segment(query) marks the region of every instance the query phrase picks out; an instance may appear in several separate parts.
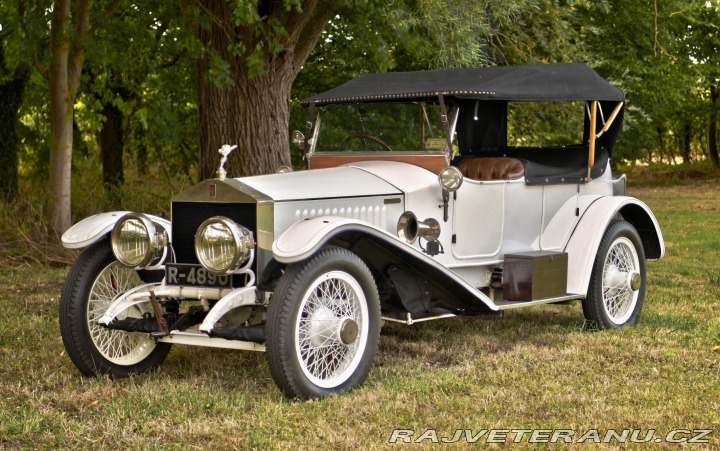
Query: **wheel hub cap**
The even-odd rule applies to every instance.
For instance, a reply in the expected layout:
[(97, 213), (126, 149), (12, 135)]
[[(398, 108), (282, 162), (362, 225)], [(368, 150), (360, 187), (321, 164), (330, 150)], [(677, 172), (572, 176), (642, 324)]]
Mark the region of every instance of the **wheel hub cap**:
[(340, 325), (340, 319), (335, 316), (331, 310), (325, 307), (320, 307), (311, 314), (309, 324), (309, 332), (310, 340), (314, 346), (321, 347), (331, 343), (337, 339), (335, 331), (336, 332)]
[(642, 282), (640, 274), (634, 271), (620, 271), (617, 266), (613, 265), (607, 268), (605, 278), (605, 286), (610, 288), (612, 290), (617, 290), (623, 288), (629, 289), (632, 291), (638, 291)]
[(342, 321), (338, 329), (338, 339), (342, 344), (346, 346), (354, 343), (358, 336), (359, 332), (359, 328), (357, 322), (349, 318), (342, 319)]
[(632, 272), (628, 274), (629, 285), (631, 290), (633, 291), (637, 291), (640, 289), (641, 283), (642, 282), (640, 274), (637, 272)]
[(314, 346), (319, 347), (326, 346), (338, 342), (345, 346), (351, 345), (357, 338), (359, 334), (359, 327), (357, 322), (350, 318), (346, 317), (342, 318), (337, 316), (329, 309), (325, 307), (321, 307), (311, 314), (309, 323), (310, 340)]

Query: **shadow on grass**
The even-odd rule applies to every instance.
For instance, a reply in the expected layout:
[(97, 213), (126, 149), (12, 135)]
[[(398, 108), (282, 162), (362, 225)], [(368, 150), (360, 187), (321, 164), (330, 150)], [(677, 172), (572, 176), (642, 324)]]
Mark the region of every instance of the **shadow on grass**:
[(410, 326), (399, 324), (387, 324), (382, 328), (379, 350), (379, 358), (375, 359), (381, 365), (397, 356), (424, 359), (429, 365), (448, 366), (460, 362), (467, 353), (475, 353), (479, 355), (489, 355), (509, 352), (518, 345), (548, 348), (563, 346), (564, 341), (563, 336), (573, 333), (582, 332), (584, 322), (580, 303), (570, 305), (546, 306), (507, 311), (503, 316), (458, 317), (429, 322), (416, 323)]

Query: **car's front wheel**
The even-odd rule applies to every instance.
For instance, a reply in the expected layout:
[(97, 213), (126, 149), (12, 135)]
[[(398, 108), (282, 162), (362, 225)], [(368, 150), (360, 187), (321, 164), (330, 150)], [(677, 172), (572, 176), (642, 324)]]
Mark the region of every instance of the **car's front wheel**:
[[(116, 261), (108, 241), (104, 240), (91, 246), (80, 255), (69, 273), (61, 295), (59, 320), (62, 339), (69, 357), (81, 372), (86, 375), (107, 375), (111, 377), (122, 377), (147, 371), (160, 364), (168, 354), (171, 344), (157, 343), (145, 333), (131, 333), (118, 330), (111, 330), (101, 326), (98, 322), (113, 301), (121, 294), (143, 283), (135, 270), (124, 267)], [(124, 317), (142, 318), (144, 314), (148, 314), (153, 310), (149, 304), (139, 304), (124, 312)]]
[(617, 220), (610, 223), (605, 232), (595, 259), (587, 298), (583, 302), (583, 310), (586, 319), (597, 328), (620, 328), (635, 324), (639, 318), (644, 299), (646, 279), (646, 266), (644, 250), (639, 236), (635, 228), (629, 222)]
[(317, 398), (347, 391), (361, 384), (369, 373), (377, 346), (379, 335), (380, 306), (378, 292), (372, 275), (363, 261), (353, 253), (343, 248), (327, 247), (306, 261), (289, 266), (279, 283), (270, 304), (266, 329), (268, 363), (274, 380), (287, 397), (303, 399)]

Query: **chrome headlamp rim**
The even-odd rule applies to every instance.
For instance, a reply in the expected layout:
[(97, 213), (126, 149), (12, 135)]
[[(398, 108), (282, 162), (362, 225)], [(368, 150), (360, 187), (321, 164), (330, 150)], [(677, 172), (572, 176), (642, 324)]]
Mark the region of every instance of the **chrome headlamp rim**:
[[(223, 216), (214, 216), (204, 221), (198, 228), (195, 236), (194, 245), (195, 254), (200, 264), (211, 273), (217, 275), (223, 275), (232, 273), (240, 268), (242, 264), (247, 262), (250, 257), (251, 251), (255, 247), (252, 231), (243, 226), (239, 225), (230, 218)], [(215, 224), (219, 224), (227, 228), (232, 236), (234, 247), (234, 254), (229, 264), (221, 268), (213, 267), (205, 258), (202, 245), (204, 233), (208, 227)]]
[[(457, 167), (453, 166), (447, 166), (441, 170), (438, 176), (438, 181), (442, 188), (450, 192), (457, 191), (463, 183), (464, 179), (462, 172)], [(453, 173), (450, 175), (447, 173)]]
[[(116, 222), (112, 230), (110, 237), (111, 248), (118, 262), (129, 268), (143, 268), (149, 265), (160, 256), (164, 245), (158, 238), (158, 231), (156, 226), (149, 217), (141, 213), (130, 212), (124, 215)], [(123, 225), (130, 220), (139, 221), (145, 232), (145, 239), (147, 242), (147, 250), (142, 259), (138, 262), (131, 261), (126, 258), (119, 246), (119, 241), (121, 236)], [(160, 227), (161, 233), (165, 231)]]

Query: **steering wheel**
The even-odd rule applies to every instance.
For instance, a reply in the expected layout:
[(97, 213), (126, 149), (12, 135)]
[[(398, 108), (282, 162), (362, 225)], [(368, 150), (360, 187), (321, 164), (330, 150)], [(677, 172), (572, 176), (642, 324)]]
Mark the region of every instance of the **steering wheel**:
[[(347, 135), (341, 142), (341, 149), (342, 151), (346, 150), (347, 143), (354, 139), (359, 139), (366, 150), (383, 150), (392, 151), (392, 148), (378, 137), (368, 134), (364, 132), (357, 132)], [(374, 148), (367, 144), (369, 140), (382, 147), (382, 149)]]

